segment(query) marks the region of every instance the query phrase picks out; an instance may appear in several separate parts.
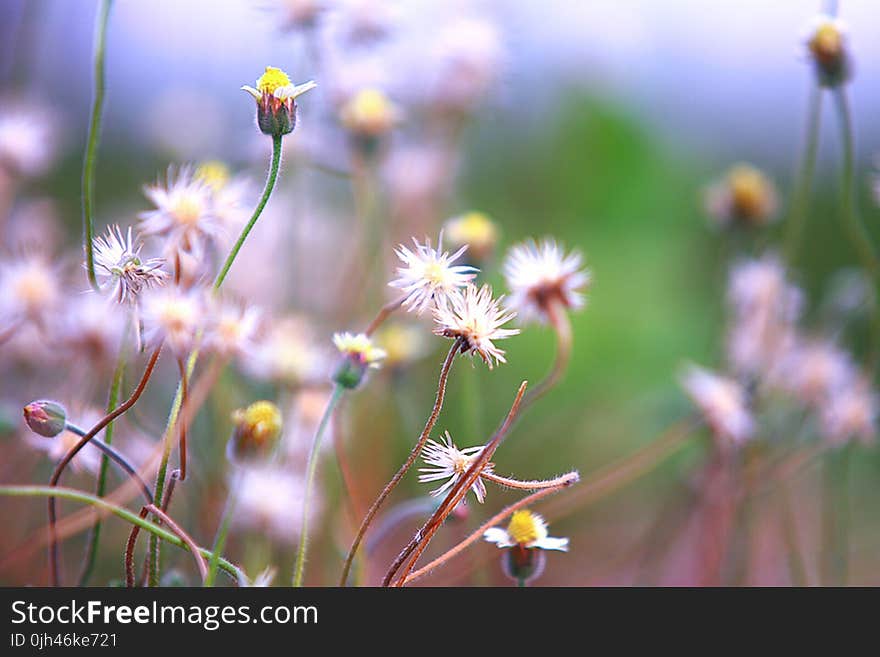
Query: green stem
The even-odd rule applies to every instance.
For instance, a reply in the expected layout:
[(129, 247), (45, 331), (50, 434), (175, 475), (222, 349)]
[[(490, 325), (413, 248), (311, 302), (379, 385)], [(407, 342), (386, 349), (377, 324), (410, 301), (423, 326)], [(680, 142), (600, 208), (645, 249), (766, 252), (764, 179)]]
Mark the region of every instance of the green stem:
[(245, 241), (264, 209), (274, 188), (280, 166), (282, 153), (282, 136), (276, 134), (273, 138), (273, 153), (269, 173), (262, 196), (249, 221), (242, 231), (227, 258), (214, 283), (213, 288), (216, 292), (220, 288)]
[(213, 587), (221, 555), (224, 549), (235, 507), (238, 488), (239, 477), (235, 476), (232, 481), (218, 531), (212, 549), (212, 553), (209, 561), (208, 572), (204, 582), (204, 587)]
[(103, 0), (96, 19), (93, 66), (94, 80), (94, 91), (82, 180), (83, 216), (85, 235), (86, 267), (89, 282), (94, 289), (99, 289), (95, 273), (93, 246), (94, 232), (94, 208), (95, 166), (103, 111), (105, 87), (105, 49), (107, 28), (112, 0)]
[(806, 129), (805, 151), (795, 187), (785, 234), (785, 252), (786, 260), (789, 264), (793, 264), (800, 244), (806, 219), (808, 203), (815, 171), (819, 141), (823, 95), (821, 86), (816, 84), (812, 90), (809, 102)]
[(336, 407), (341, 399), (345, 389), (337, 384), (329, 400), (316, 432), (309, 456), (307, 466), (306, 484), (303, 505), (302, 525), (292, 585), (296, 587), (302, 586), (307, 547), (309, 510), (319, 454), (321, 440)]
[[(47, 486), (21, 485), (23, 486), (0, 486), (0, 496), (21, 497), (48, 497), (61, 498), (85, 503), (110, 512), (120, 518), (138, 526), (163, 540), (188, 551), (186, 544), (174, 534), (124, 508), (109, 502), (105, 499), (77, 490), (63, 487)], [(220, 568), (231, 575), (236, 581), (240, 581), (241, 570), (226, 559), (220, 558), (219, 562)], [(209, 557), (213, 554), (205, 548), (199, 548), (199, 552), (205, 557)]]
[(849, 540), (849, 466), (851, 446), (847, 445), (828, 455), (823, 465), (822, 530), (823, 539), (822, 550), (822, 585), (827, 586), (845, 586), (847, 582)]
[[(91, 531), (84, 567), (79, 580), (79, 586), (86, 586), (93, 572), (97, 558), (101, 529), (101, 519), (97, 517)], [(108, 397), (107, 413), (111, 412), (117, 405), (126, 364), (126, 347), (123, 340), (120, 349)], [(109, 459), (108, 455), (102, 455), (96, 490), (97, 497), (103, 497), (105, 493), (107, 473), (109, 466)], [(104, 441), (109, 447), (112, 443), (114, 423), (112, 422), (105, 427)]]

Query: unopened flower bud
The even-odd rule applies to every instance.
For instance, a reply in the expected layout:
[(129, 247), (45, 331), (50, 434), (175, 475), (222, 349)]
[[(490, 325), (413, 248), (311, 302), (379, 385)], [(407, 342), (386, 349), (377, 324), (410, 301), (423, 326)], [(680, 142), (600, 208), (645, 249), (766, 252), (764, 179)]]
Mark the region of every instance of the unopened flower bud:
[(57, 402), (49, 400), (37, 400), (26, 405), (23, 410), (25, 420), (29, 428), (39, 435), (50, 438), (56, 436), (65, 430), (67, 413), (63, 405)]
[(293, 131), (296, 124), (296, 98), (317, 86), (315, 82), (311, 81), (298, 85), (293, 85), (287, 75), (280, 69), (272, 67), (266, 67), (264, 74), (257, 80), (255, 88), (246, 85), (241, 88), (250, 94), (257, 101), (257, 123), (262, 133), (275, 137), (283, 136)]
[(502, 570), (511, 579), (519, 583), (527, 584), (541, 575), (545, 566), (546, 558), (543, 550), (527, 549), (520, 546), (516, 546), (502, 553)]
[(343, 357), (332, 377), (333, 381), (345, 388), (352, 389), (358, 387), (363, 380), (368, 369), (377, 368), (386, 355), (384, 350), (374, 346), (371, 340), (366, 334), (362, 333), (355, 335), (347, 332), (334, 334), (333, 339), (335, 345)]
[(232, 419), (234, 426), (232, 435), (228, 444), (227, 452), (230, 459), (237, 462), (243, 461), (264, 459), (271, 455), (274, 450), (280, 436), (282, 427), (282, 416), (280, 411), (274, 403), (267, 401), (258, 401), (243, 409), (239, 409), (233, 412)]

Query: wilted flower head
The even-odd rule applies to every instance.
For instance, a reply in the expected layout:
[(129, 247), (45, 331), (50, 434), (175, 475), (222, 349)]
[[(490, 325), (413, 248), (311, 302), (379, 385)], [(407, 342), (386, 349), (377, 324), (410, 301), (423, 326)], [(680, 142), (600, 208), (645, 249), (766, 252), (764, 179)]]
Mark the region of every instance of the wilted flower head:
[(832, 16), (820, 14), (813, 21), (808, 31), (806, 43), (809, 55), (814, 65), (820, 83), (826, 86), (836, 86), (845, 82), (851, 73), (851, 68), (847, 46), (847, 29), (844, 22)]
[(443, 236), (441, 232), (436, 250), (431, 247), (430, 239), (426, 238), (425, 243), (421, 244), (413, 237), (414, 251), (401, 244), (395, 252), (405, 265), (397, 268), (398, 278), (390, 282), (390, 286), (401, 289), (407, 296), (403, 304), (405, 308), (414, 310), (420, 314), (431, 305), (432, 301), (438, 303), (458, 288), (463, 287), (476, 277), (477, 269), (471, 266), (453, 264), (468, 248), (464, 245), (451, 255), (442, 249)]
[(388, 98), (383, 91), (376, 88), (366, 88), (359, 91), (346, 101), (340, 111), (340, 119), (344, 127), (358, 137), (375, 139), (389, 132), (400, 119), (401, 115), (400, 111)]
[(101, 282), (112, 286), (112, 295), (118, 303), (135, 300), (142, 290), (164, 284), (169, 275), (162, 268), (165, 262), (162, 258), (141, 259), (140, 254), (143, 245), (133, 238), (131, 226), (124, 235), (118, 224), (108, 227), (105, 236), (98, 236), (93, 240), (95, 269)]
[[(441, 486), (429, 493), (433, 496), (439, 496), (451, 487), (461, 478), (474, 462), (484, 448), (483, 446), (460, 449), (455, 445), (447, 431), (441, 443), (433, 440), (428, 440), (422, 455), (423, 460), (431, 467), (420, 468), (419, 482), (425, 483), (434, 481), (447, 480)], [(486, 495), (486, 489), (482, 480), (479, 476), (470, 487), (479, 503), (483, 503)], [(483, 471), (491, 472), (492, 464), (487, 464)]]
[(840, 445), (851, 439), (857, 439), (866, 444), (872, 443), (878, 429), (876, 425), (879, 408), (877, 395), (866, 380), (856, 377), (849, 384), (835, 390), (823, 404), (820, 409), (820, 419), (823, 434), (831, 444)]
[(692, 365), (687, 368), (682, 378), (682, 385), (688, 395), (699, 408), (715, 434), (720, 438), (728, 440), (735, 444), (741, 444), (750, 438), (754, 431), (754, 422), (747, 405), (747, 396), (740, 384), (733, 380), (718, 375), (708, 370)]
[(471, 211), (449, 219), (444, 226), (444, 233), (454, 248), (468, 246), (468, 256), (477, 261), (482, 261), (491, 256), (498, 241), (499, 231), (495, 222), (483, 212)]
[(357, 387), (363, 379), (367, 369), (378, 368), (387, 354), (384, 350), (375, 346), (369, 336), (363, 333), (355, 334), (346, 332), (333, 334), (333, 343), (344, 358), (334, 374), (334, 381), (347, 388)]
[(740, 163), (731, 167), (721, 179), (710, 186), (706, 192), (705, 204), (709, 214), (720, 226), (728, 226), (737, 223), (747, 226), (757, 226), (764, 225), (777, 217), (778, 195), (774, 184), (761, 170), (749, 164)]
[(10, 259), (0, 262), (0, 329), (8, 327), (24, 320), (30, 320), (42, 325), (49, 315), (60, 310), (61, 290), (57, 267), (48, 260), (46, 255), (38, 253), (29, 253), (17, 258)]
[(191, 167), (185, 166), (178, 169), (172, 167), (168, 169), (166, 182), (144, 187), (144, 192), (148, 199), (155, 205), (155, 209), (139, 214), (141, 234), (145, 236), (157, 236), (165, 239), (165, 253), (170, 254), (179, 251), (186, 253), (200, 254), (207, 242), (218, 236), (221, 230), (221, 225), (213, 207), (211, 188), (204, 180), (196, 178)]
[(248, 93), (257, 101), (257, 120), (260, 130), (265, 134), (278, 137), (288, 134), (294, 130), (296, 123), (296, 98), (317, 86), (315, 82), (311, 81), (298, 85), (293, 85), (286, 73), (278, 68), (267, 66), (264, 72), (256, 82), (256, 88), (245, 85), (240, 88)]
[(205, 300), (199, 291), (183, 291), (177, 288), (166, 288), (143, 295), (142, 314), (145, 337), (148, 343), (157, 346), (164, 341), (179, 358), (188, 355), (194, 347), (199, 329), (203, 327), (205, 322)]
[(547, 238), (538, 244), (532, 241), (512, 247), (504, 263), (504, 271), (508, 286), (511, 290), (510, 305), (516, 309), (524, 320), (535, 318), (545, 322), (552, 311), (551, 306), (558, 303), (565, 308), (581, 308), (585, 301), (579, 291), (589, 285), (591, 278), (590, 272), (582, 268), (582, 255), (576, 251), (565, 255), (561, 247), (553, 239)]
[(28, 177), (38, 176), (46, 172), (54, 159), (56, 139), (53, 118), (46, 109), (23, 102), (0, 98), (0, 167), (13, 177), (23, 176)]
[(231, 460), (235, 462), (241, 462), (245, 460), (266, 458), (272, 454), (281, 434), (282, 424), (282, 416), (280, 411), (274, 403), (267, 401), (257, 401), (242, 409), (238, 409), (232, 413), (233, 431), (228, 444), (227, 452)]
[(480, 289), (469, 283), (462, 292), (457, 291), (442, 298), (433, 311), (437, 326), (433, 329), (436, 335), (461, 340), (463, 344), (462, 352), (479, 355), (491, 370), (496, 362), (505, 362), (504, 352), (493, 344), (493, 340), (503, 339), (520, 333), (518, 329), (505, 329), (500, 327), (513, 318), (516, 313), (501, 308), (503, 297), (493, 298), (491, 286), (485, 284)]

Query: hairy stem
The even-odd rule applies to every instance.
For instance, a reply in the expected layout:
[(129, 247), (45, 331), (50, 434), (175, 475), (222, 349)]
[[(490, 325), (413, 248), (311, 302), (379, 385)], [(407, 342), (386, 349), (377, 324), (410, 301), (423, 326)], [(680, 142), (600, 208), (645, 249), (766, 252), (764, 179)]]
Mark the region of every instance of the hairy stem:
[(242, 231), (230, 252), (215, 280), (213, 287), (215, 291), (220, 289), (232, 265), (244, 243), (263, 211), (271, 195), (275, 185), (281, 162), (282, 152), (282, 135), (273, 136), (273, 152), (269, 172), (263, 193), (250, 219)]
[(292, 584), (295, 588), (302, 586), (307, 548), (308, 538), (308, 525), (310, 506), (318, 460), (319, 460), (321, 441), (335, 409), (344, 394), (345, 388), (337, 384), (334, 389), (317, 429), (308, 458), (301, 530)]
[(95, 272), (93, 247), (94, 231), (94, 209), (95, 167), (103, 112), (105, 88), (105, 50), (107, 29), (112, 0), (102, 0), (96, 19), (93, 60), (94, 90), (82, 179), (83, 217), (85, 238), (86, 266), (89, 283), (94, 289), (99, 290)]
[[(104, 416), (100, 421), (85, 434), (77, 444), (68, 451), (56, 467), (50, 481), (50, 487), (55, 487), (67, 466), (80, 450), (99, 432), (111, 422), (132, 407), (138, 400), (144, 391), (157, 362), (161, 349), (161, 345), (156, 348), (151, 356), (141, 380), (129, 399), (113, 411)], [(58, 586), (60, 582), (59, 559), (56, 537), (57, 507), (56, 498), (50, 497), (48, 501), (49, 527), (50, 536), (49, 547), (50, 577), (53, 586)]]
[(352, 562), (363, 539), (372, 521), (384, 502), (408, 471), (421, 452), (439, 416), (444, 401), (447, 381), (454, 358), (464, 345), (458, 338), (452, 345), (441, 367), (435, 401), (430, 415), (419, 437), (405, 462), (383, 489), (368, 511), (361, 524), (344, 563), (339, 586), (346, 586)]

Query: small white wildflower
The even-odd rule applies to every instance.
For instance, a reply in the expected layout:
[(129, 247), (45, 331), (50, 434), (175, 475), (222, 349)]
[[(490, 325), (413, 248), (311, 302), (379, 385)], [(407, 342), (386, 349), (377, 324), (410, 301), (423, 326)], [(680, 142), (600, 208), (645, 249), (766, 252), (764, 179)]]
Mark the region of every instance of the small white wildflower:
[(299, 386), (324, 380), (328, 367), (328, 356), (318, 345), (313, 328), (304, 318), (289, 316), (270, 323), (265, 335), (243, 359), (242, 365), (248, 372), (257, 377), (277, 381), (290, 386)]
[(142, 311), (145, 339), (150, 344), (157, 347), (163, 340), (178, 357), (183, 357), (190, 353), (194, 347), (198, 330), (203, 327), (205, 318), (204, 299), (198, 291), (182, 291), (176, 288), (168, 288), (151, 292), (143, 297)]
[(51, 113), (44, 108), (16, 100), (0, 99), (0, 142), (0, 168), (5, 169), (10, 175), (32, 177), (41, 175), (48, 170), (55, 156), (57, 137), (54, 127), (57, 123)]
[(688, 395), (699, 408), (715, 434), (736, 444), (742, 443), (750, 438), (754, 432), (754, 421), (747, 407), (746, 393), (736, 381), (723, 377), (703, 368), (691, 365), (682, 377), (682, 385)]
[(61, 288), (57, 267), (50, 262), (44, 254), (32, 253), (4, 262), (0, 262), (0, 330), (26, 320), (42, 325), (49, 316), (58, 310), (61, 299)]
[(147, 236), (157, 236), (165, 238), (165, 253), (169, 254), (179, 250), (185, 253), (199, 253), (209, 241), (221, 234), (222, 225), (214, 210), (212, 199), (212, 190), (204, 180), (196, 178), (192, 167), (187, 166), (177, 169), (169, 167), (165, 184), (148, 185), (144, 190), (145, 195), (155, 205), (155, 209), (139, 213), (141, 235)]
[(126, 323), (126, 313), (112, 300), (92, 290), (88, 291), (70, 298), (55, 323), (54, 332), (60, 344), (71, 356), (92, 364), (109, 365), (117, 356), (121, 344)]
[(528, 549), (533, 549), (568, 551), (569, 539), (563, 538), (549, 537), (547, 525), (542, 516), (525, 509), (521, 509), (513, 513), (507, 528), (494, 527), (486, 530), (483, 535), (485, 540), (503, 549), (517, 547)]
[(397, 268), (398, 278), (390, 282), (390, 286), (401, 289), (407, 295), (403, 306), (420, 314), (429, 307), (432, 301), (436, 304), (444, 299), (455, 290), (465, 286), (476, 277), (477, 269), (470, 266), (453, 264), (466, 250), (467, 246), (463, 246), (451, 255), (442, 249), (442, 232), (436, 249), (432, 248), (428, 238), (423, 245), (413, 238), (415, 250), (411, 250), (402, 244), (394, 251), (405, 265)]
[(546, 238), (539, 243), (531, 241), (512, 247), (504, 264), (504, 273), (511, 292), (509, 305), (517, 310), (523, 320), (536, 319), (547, 322), (550, 305), (557, 302), (566, 308), (581, 308), (585, 301), (579, 291), (588, 286), (591, 279), (590, 272), (582, 268), (582, 255), (576, 251), (565, 255), (563, 249), (552, 239)]
[(333, 340), (334, 344), (340, 353), (355, 360), (361, 365), (372, 368), (378, 368), (381, 362), (387, 355), (384, 350), (373, 345), (372, 341), (365, 333), (354, 334), (347, 332), (333, 334)]
[(131, 226), (124, 235), (118, 224), (108, 227), (105, 236), (98, 236), (93, 240), (95, 269), (101, 282), (112, 286), (112, 295), (118, 303), (135, 300), (142, 290), (163, 285), (169, 276), (162, 268), (165, 262), (162, 258), (141, 259), (140, 254), (143, 245), (133, 238)]
[[(237, 492), (238, 498), (233, 517), (233, 524), (238, 527), (270, 536), (286, 543), (294, 543), (298, 538), (302, 520), (304, 485), (302, 477), (292, 473), (289, 469), (271, 465), (255, 465), (239, 468), (236, 474), (239, 478)], [(310, 515), (314, 517), (320, 514), (320, 502), (316, 495), (315, 502), (310, 509)]]
[(500, 327), (515, 316), (514, 312), (502, 309), (501, 304), (503, 297), (493, 298), (491, 286), (485, 285), (479, 289), (469, 283), (463, 292), (456, 292), (446, 297), (435, 307), (434, 314), (437, 325), (434, 330), (435, 334), (454, 339), (461, 339), (464, 344), (462, 352), (469, 352), (480, 356), (490, 369), (498, 362), (502, 363), (506, 362), (503, 351), (494, 345), (493, 340), (503, 339), (518, 334), (519, 329), (506, 329)]
[(205, 336), (205, 344), (206, 348), (224, 357), (238, 357), (250, 353), (255, 347), (255, 339), (262, 315), (261, 311), (256, 307), (226, 302), (213, 304), (208, 318)]
[[(455, 445), (447, 431), (441, 443), (433, 440), (428, 440), (422, 455), (423, 460), (431, 467), (420, 468), (418, 480), (423, 483), (443, 480), (447, 481), (429, 494), (433, 496), (439, 496), (455, 484), (464, 474), (483, 450), (484, 446), (473, 447), (460, 449)], [(472, 485), (471, 489), (479, 503), (483, 503), (486, 495), (486, 489), (482, 480), (479, 476)], [(491, 464), (487, 464), (483, 471), (492, 472)]]

